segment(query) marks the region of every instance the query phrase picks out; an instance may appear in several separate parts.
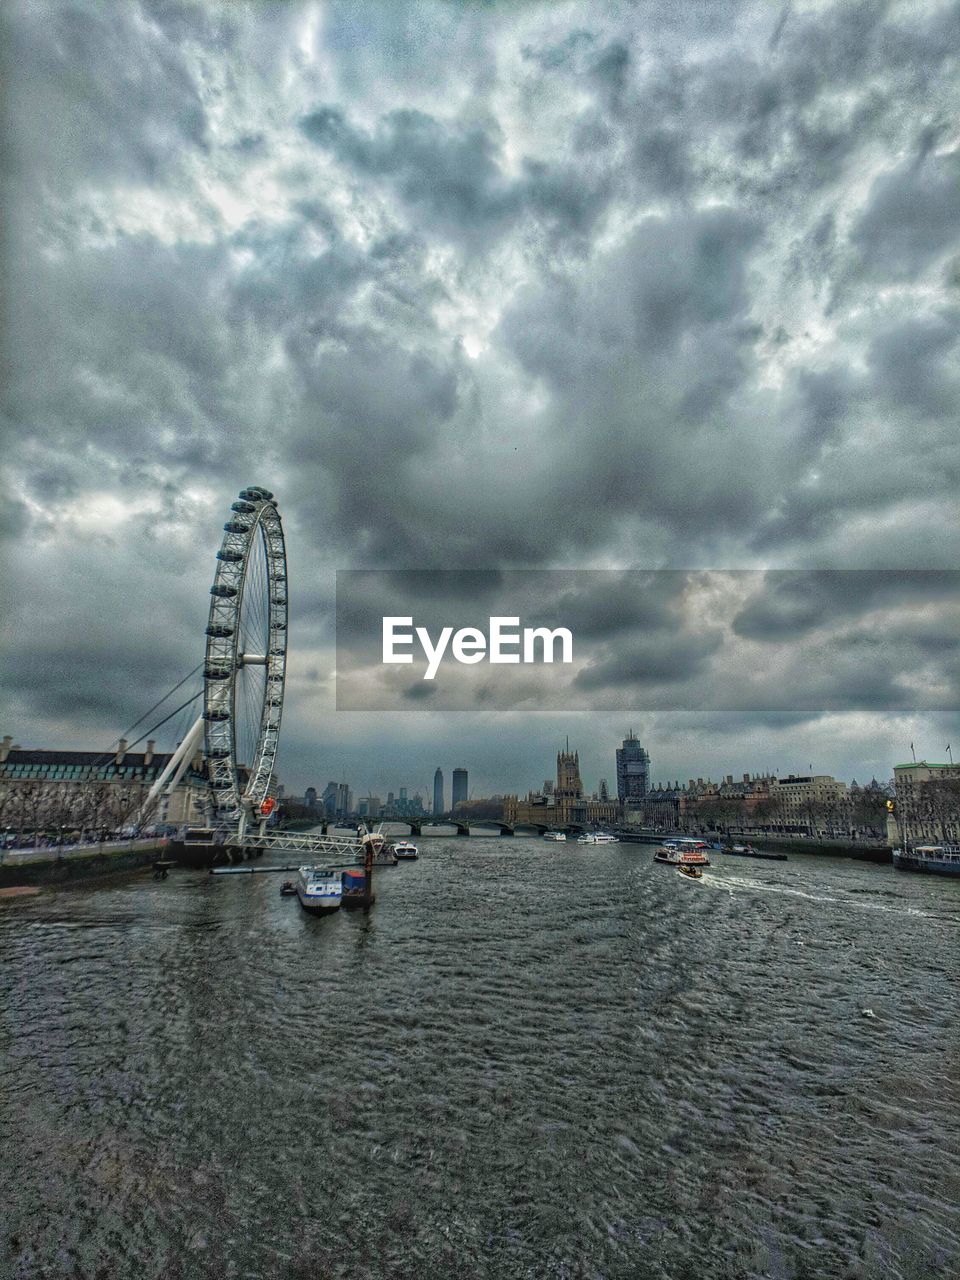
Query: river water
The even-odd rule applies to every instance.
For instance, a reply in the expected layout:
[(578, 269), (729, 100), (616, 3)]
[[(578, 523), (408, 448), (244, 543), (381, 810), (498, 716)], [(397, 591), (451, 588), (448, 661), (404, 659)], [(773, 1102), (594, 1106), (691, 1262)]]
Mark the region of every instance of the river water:
[(3, 980), (1, 1276), (204, 1280), (208, 1277), (446, 1277), (815, 1278), (931, 1280), (960, 1274), (960, 1134), (956, 977), (960, 884), (841, 859), (793, 856), (785, 864), (720, 857), (701, 882), (687, 882), (638, 845), (583, 849), (518, 838), (421, 839), (421, 860), (378, 872), (373, 911), (312, 918), (279, 892), (280, 875), (219, 877), (179, 870), (163, 883), (140, 874), (103, 886), (53, 891), (0, 908)]

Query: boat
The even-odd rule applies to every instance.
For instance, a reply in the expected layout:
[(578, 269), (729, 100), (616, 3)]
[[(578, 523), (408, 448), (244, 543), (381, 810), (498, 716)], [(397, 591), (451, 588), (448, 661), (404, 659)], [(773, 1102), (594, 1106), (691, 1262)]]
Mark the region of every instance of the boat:
[(736, 845), (720, 848), (720, 852), (728, 856), (734, 856), (747, 857), (759, 859), (783, 861), (787, 860), (787, 855), (783, 853), (760, 851), (756, 850), (753, 846), (749, 845)]
[(567, 838), (565, 833), (561, 831), (548, 831), (544, 833), (542, 838), (547, 841), (558, 842), (566, 842)]
[(361, 843), (365, 852), (368, 845), (372, 852), (372, 866), (395, 866), (398, 862), (393, 850), (393, 846), (389, 844), (381, 832), (367, 832), (362, 838)]
[(418, 847), (409, 841), (400, 841), (392, 847), (392, 852), (397, 859), (404, 860), (408, 860), (417, 859), (419, 855)]
[(295, 881), (287, 880), (281, 885), (280, 892), (281, 896), (296, 896), (297, 892), (297, 887)]
[(600, 845), (619, 844), (619, 840), (616, 836), (606, 833), (586, 833), (578, 838), (577, 843), (587, 845)]
[(301, 866), (298, 870), (296, 885), (296, 892), (302, 908), (312, 914), (326, 914), (339, 909), (342, 901), (342, 886), (340, 872), (335, 868), (312, 866)]
[(901, 870), (952, 876), (960, 876), (960, 844), (946, 844), (917, 845), (912, 848), (894, 849), (892, 853), (894, 868)]
[(690, 838), (666, 839), (655, 851), (653, 861), (675, 866), (683, 865), (703, 867), (711, 865), (707, 853), (709, 847), (706, 842)]
[(341, 876), (342, 894), (341, 905), (344, 909), (371, 906), (375, 900), (375, 895), (367, 890), (367, 882), (365, 870), (360, 869), (348, 869), (343, 871)]
[(701, 879), (703, 875), (702, 869), (697, 866), (687, 865), (682, 863), (677, 865), (676, 870), (678, 874), (685, 878), (694, 879)]

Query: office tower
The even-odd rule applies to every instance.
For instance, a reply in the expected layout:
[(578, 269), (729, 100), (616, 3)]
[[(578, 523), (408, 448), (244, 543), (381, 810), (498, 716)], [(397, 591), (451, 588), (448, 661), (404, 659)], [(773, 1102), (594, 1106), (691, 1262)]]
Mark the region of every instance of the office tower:
[(452, 779), (452, 792), (451, 807), (455, 811), (458, 803), (468, 800), (468, 773), (466, 769), (462, 768), (457, 768), (453, 770)]
[(439, 766), (435, 772), (434, 783), (433, 814), (438, 815), (444, 813), (443, 780), (442, 770)]

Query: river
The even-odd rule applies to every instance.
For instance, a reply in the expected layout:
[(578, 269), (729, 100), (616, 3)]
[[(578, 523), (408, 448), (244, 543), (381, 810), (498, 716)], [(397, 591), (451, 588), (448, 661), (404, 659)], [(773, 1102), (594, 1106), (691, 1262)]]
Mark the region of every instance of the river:
[(374, 909), (313, 919), (279, 892), (281, 875), (218, 877), (182, 870), (160, 883), (141, 873), (104, 885), (55, 890), (0, 906), (2, 1008), (0, 1275), (13, 1278), (180, 1280), (267, 1277), (579, 1278), (928, 1280), (960, 1274), (956, 1197), (960, 1179), (960, 1096), (956, 983), (960, 884), (836, 858), (793, 856), (783, 864), (720, 857), (699, 883), (653, 863), (650, 847), (553, 845), (529, 838), (422, 838), (420, 861), (378, 871)]

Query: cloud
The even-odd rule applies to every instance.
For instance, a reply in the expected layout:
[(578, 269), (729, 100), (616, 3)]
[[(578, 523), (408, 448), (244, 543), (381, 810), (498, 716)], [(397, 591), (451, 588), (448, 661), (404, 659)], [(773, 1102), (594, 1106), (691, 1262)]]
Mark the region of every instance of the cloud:
[(852, 243), (860, 250), (863, 269), (876, 277), (892, 280), (916, 278), (935, 259), (956, 244), (956, 211), (960, 198), (960, 148), (941, 154), (924, 149), (922, 153), (874, 179), (866, 204), (852, 231)]

